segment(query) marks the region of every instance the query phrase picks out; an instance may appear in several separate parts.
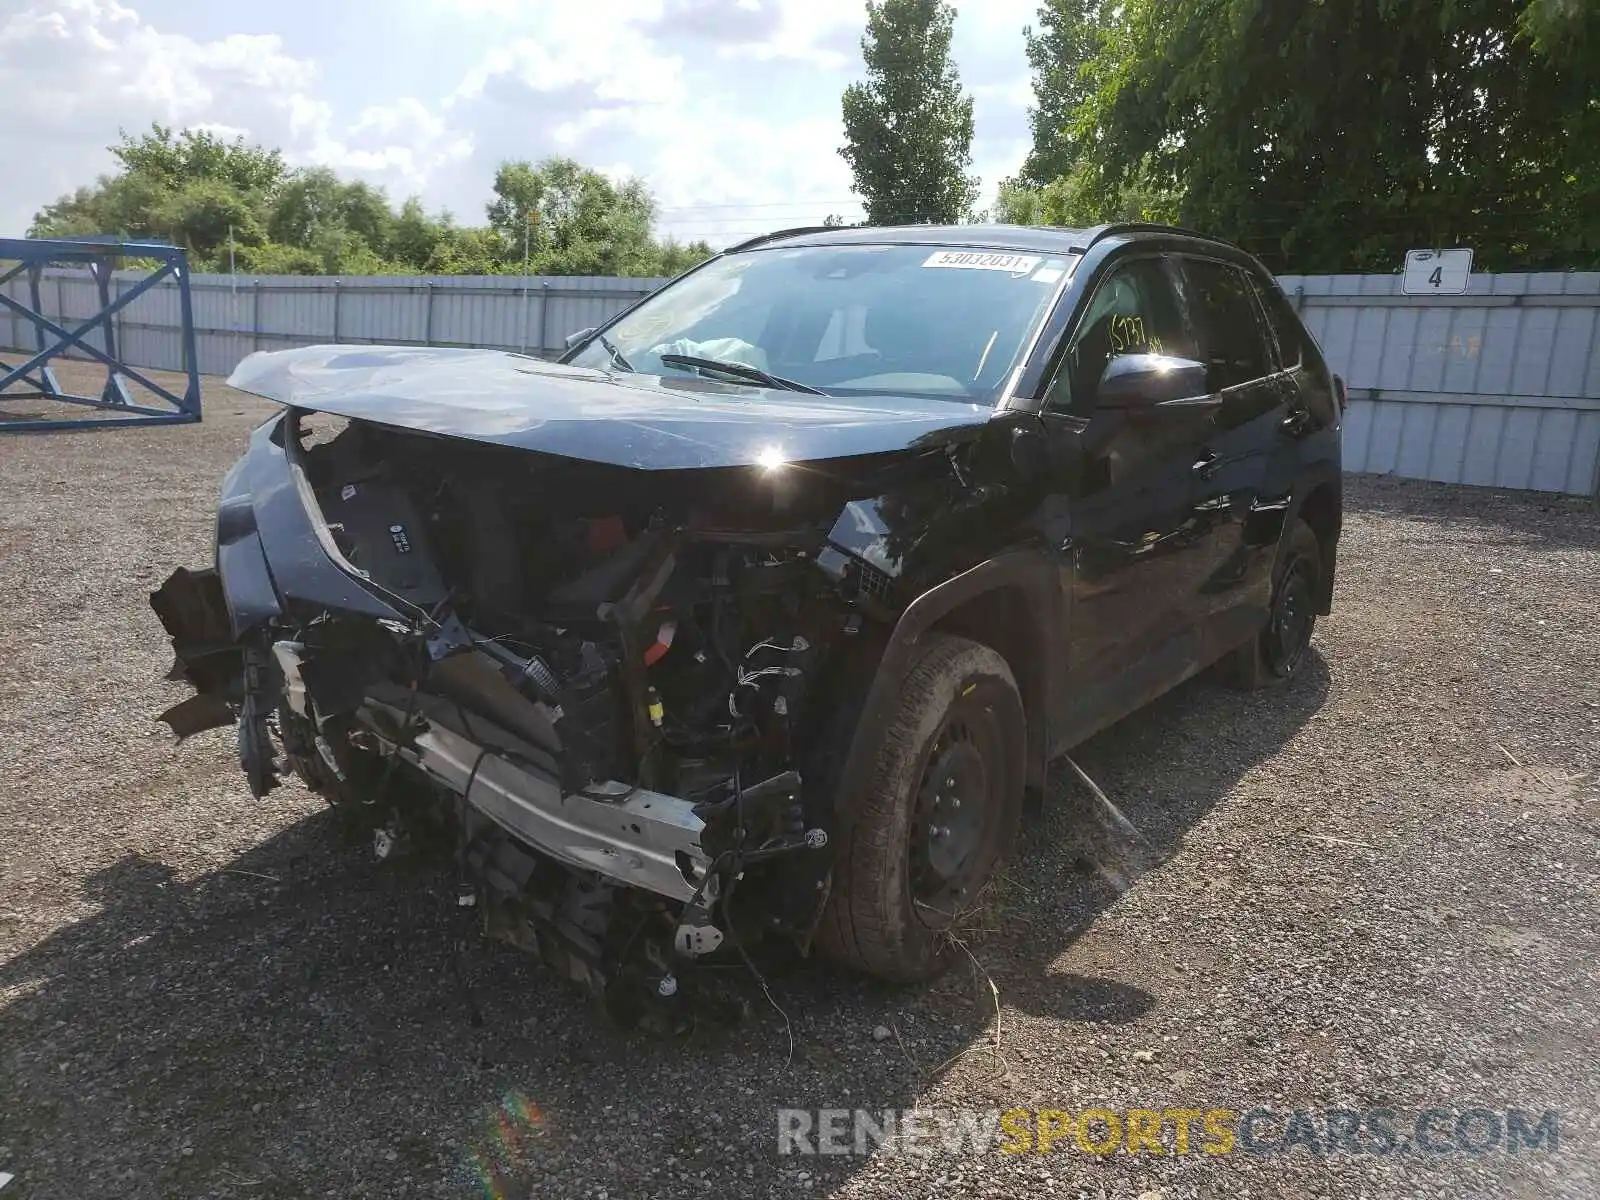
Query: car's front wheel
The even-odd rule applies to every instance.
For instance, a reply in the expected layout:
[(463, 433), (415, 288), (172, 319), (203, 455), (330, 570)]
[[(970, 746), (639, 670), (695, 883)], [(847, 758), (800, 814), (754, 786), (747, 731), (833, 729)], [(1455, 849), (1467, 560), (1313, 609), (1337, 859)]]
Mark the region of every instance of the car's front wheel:
[(961, 637), (928, 635), (900, 689), (896, 707), (880, 741), (859, 810), (839, 849), (830, 904), (820, 931), (823, 949), (847, 964), (889, 981), (916, 981), (932, 977), (948, 964), (952, 929), (972, 907), (1017, 833), (1024, 783), (1025, 714), (1013, 675), (1005, 660), (991, 648)]

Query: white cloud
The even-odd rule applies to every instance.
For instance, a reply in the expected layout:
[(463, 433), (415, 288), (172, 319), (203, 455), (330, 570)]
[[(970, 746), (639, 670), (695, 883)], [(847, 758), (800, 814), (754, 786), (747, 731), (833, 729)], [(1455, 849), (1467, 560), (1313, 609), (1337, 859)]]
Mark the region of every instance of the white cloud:
[[(9, 107), (0, 125), (0, 152), (8, 163), (34, 166), (0, 173), (0, 233), (24, 229), (35, 208), (114, 165), (104, 146), (152, 121), (240, 134), (282, 148), (291, 163), (320, 163), (452, 209), (465, 221), (479, 220), (495, 168), (502, 159), (567, 154), (616, 176), (641, 174), (659, 199), (666, 231), (723, 242), (768, 228), (860, 213), (840, 156), (839, 95), (861, 70), (862, 0), (450, 0), (342, 0), (336, 17), (361, 38), (329, 33), (322, 0), (284, 0), (232, 17), (210, 13), (202, 36), (179, 0), (140, 0), (138, 9), (107, 0), (21, 0), (23, 11), (0, 16), (0, 90)], [(1038, 0), (993, 0), (960, 8), (955, 57), (976, 101), (975, 169), (983, 175), (986, 196), (1027, 150), (1025, 108), (1031, 99), (1021, 34)]]
[(473, 68), (455, 91), (452, 100), (473, 99), (497, 88), (546, 96), (582, 95), (600, 106), (678, 103), (684, 98), (680, 59), (656, 52), (645, 37), (627, 26), (615, 27), (581, 39), (564, 38), (555, 30), (517, 39), (490, 52), (479, 65)]
[[(476, 133), (475, 158), (483, 173), (505, 158), (564, 153), (617, 176), (645, 177), (661, 205), (663, 229), (677, 236), (728, 241), (773, 218), (780, 224), (814, 220), (850, 206), (848, 176), (837, 154), (839, 120), (829, 104), (823, 114), (753, 103), (752, 89), (767, 102), (773, 67), (731, 66), (704, 52), (711, 34), (726, 26), (737, 47), (756, 48), (783, 31), (782, 20), (739, 20), (753, 10), (737, 0), (670, 0), (661, 6), (633, 3), (634, 23), (541, 22), (539, 29), (487, 54), (450, 97), (449, 120)], [(796, 54), (786, 69), (797, 72), (815, 64)]]
[(453, 129), (442, 115), (415, 98), (406, 97), (385, 105), (370, 105), (361, 110), (342, 135), (336, 133), (331, 107), (315, 102), (303, 109), (299, 132), (301, 140), (293, 156), (347, 173), (360, 173), (395, 186), (402, 193), (422, 191), (437, 172), (467, 158), (473, 149), (471, 136)]
[(470, 136), (448, 127), (440, 114), (414, 98), (371, 106), (342, 128), (333, 105), (316, 94), (323, 75), (311, 60), (289, 53), (280, 34), (236, 33), (208, 40), (161, 30), (132, 9), (110, 0), (37, 0), (29, 8), (0, 18), (0, 94), (6, 97), (6, 114), (0, 121), (0, 153), (9, 168), (0, 174), (0, 234), (22, 233), (37, 208), (116, 165), (105, 147), (115, 142), (120, 128), (136, 133), (152, 122), (243, 137), (283, 148), (290, 162), (323, 163), (402, 190), (422, 189), (436, 170), (470, 154)]
[(714, 46), (720, 59), (762, 62), (795, 62), (828, 71), (842, 71), (855, 60), (865, 13), (860, 0), (813, 0), (803, 3), (792, 0), (668, 0), (663, 13), (648, 26), (654, 35), (668, 44)]
[(234, 34), (208, 43), (162, 33), (141, 21), (137, 13), (110, 0), (62, 0), (15, 13), (0, 23), (0, 87), (7, 98), (7, 131), (27, 122), (41, 133), (110, 125), (110, 131), (135, 114), (182, 125), (210, 119), (239, 91), (250, 95), (246, 103), (308, 88), (315, 74), (310, 64), (286, 55), (279, 36)]

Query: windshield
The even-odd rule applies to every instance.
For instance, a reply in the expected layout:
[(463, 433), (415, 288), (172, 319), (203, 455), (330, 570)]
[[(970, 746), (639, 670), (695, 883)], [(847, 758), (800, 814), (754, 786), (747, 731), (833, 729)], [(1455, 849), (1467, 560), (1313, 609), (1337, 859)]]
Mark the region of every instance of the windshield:
[(632, 370), (664, 377), (696, 373), (735, 381), (733, 372), (718, 372), (703, 360), (744, 364), (781, 382), (838, 395), (912, 395), (993, 403), (1073, 261), (1066, 258), (969, 248), (883, 245), (873, 246), (777, 248), (727, 255), (660, 291), (586, 345), (569, 362), (611, 371)]

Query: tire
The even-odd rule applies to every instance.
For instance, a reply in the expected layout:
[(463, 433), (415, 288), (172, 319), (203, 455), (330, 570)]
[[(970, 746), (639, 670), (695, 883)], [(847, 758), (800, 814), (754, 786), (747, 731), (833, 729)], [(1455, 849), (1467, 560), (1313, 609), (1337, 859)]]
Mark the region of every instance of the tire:
[(1220, 674), (1228, 684), (1248, 691), (1282, 683), (1297, 674), (1305, 664), (1314, 627), (1316, 598), (1320, 594), (1322, 566), (1319, 543), (1311, 527), (1304, 520), (1296, 520), (1282, 539), (1274, 569), (1272, 593), (1267, 624), (1257, 636), (1234, 650), (1219, 665)]
[(953, 944), (947, 932), (975, 900), (1016, 838), (1022, 806), (1026, 728), (1020, 695), (1008, 663), (993, 649), (961, 637), (927, 635), (905, 678), (875, 756), (856, 821), (845, 834), (835, 860), (832, 891), (818, 935), (822, 950), (845, 964), (893, 983), (931, 979), (949, 964)]

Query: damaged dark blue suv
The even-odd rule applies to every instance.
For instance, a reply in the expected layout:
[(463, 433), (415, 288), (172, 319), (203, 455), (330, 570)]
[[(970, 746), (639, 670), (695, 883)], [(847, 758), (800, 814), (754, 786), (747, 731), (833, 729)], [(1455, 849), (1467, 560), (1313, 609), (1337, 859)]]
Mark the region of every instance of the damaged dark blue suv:
[(224, 481), (213, 567), (176, 573), (151, 599), (198, 694), (166, 715), (178, 734), (236, 724), (241, 765), (258, 795), (290, 769), (336, 804), (369, 804), (376, 823), (427, 828), (467, 865), (489, 927), (605, 994), (617, 1011), (691, 1000), (720, 959), (778, 938), (896, 981), (930, 977), (948, 958), (951, 929), (1014, 840), (1027, 790), (1042, 788), (1051, 758), (1213, 663), (1249, 687), (1294, 676), (1332, 594), (1341, 516), (1339, 431), (1344, 392), (1272, 277), (1238, 248), (1176, 228), (1125, 225), (1083, 230), (975, 226), (801, 230), (765, 237), (720, 254), (599, 328), (580, 332), (559, 364), (489, 350), (324, 346), (248, 357), (229, 382), (284, 404)]

